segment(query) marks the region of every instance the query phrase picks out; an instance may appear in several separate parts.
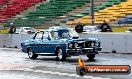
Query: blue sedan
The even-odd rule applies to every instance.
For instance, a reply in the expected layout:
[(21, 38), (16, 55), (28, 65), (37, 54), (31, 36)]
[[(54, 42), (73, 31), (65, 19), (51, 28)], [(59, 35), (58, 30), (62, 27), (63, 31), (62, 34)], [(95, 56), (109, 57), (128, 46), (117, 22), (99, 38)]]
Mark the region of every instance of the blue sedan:
[(73, 56), (77, 55), (86, 54), (89, 59), (94, 59), (96, 54), (98, 54), (98, 51), (101, 51), (100, 42), (95, 38), (81, 39), (77, 33), (75, 33), (77, 32), (66, 27), (60, 27), (58, 28), (51, 28), (44, 31), (38, 32), (32, 35), (30, 39), (25, 41), (21, 43), (21, 47), (23, 52), (28, 53), (29, 58), (31, 59), (35, 59), (39, 56), (37, 55), (52, 56), (56, 56), (57, 61), (58, 60), (62, 60), (63, 61), (65, 60), (67, 56)]

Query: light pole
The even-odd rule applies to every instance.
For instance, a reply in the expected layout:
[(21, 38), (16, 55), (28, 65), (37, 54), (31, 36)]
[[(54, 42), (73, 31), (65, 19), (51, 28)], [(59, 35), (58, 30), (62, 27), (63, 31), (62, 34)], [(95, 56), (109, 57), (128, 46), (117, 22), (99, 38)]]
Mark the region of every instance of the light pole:
[(91, 12), (91, 14), (92, 20), (91, 18), (92, 24), (90, 25), (94, 25), (94, 0), (89, 1), (91, 2), (90, 8)]

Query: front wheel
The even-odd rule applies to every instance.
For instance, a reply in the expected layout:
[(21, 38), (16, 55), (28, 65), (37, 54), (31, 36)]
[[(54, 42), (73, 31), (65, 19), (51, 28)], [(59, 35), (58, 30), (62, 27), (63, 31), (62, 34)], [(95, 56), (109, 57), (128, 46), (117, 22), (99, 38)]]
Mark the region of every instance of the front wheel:
[(88, 60), (93, 60), (95, 58), (95, 54), (89, 54), (86, 56), (90, 59)]
[(62, 50), (59, 48), (57, 48), (56, 51), (56, 55), (57, 55), (56, 59), (58, 60), (65, 61), (66, 59), (66, 54), (62, 53)]
[(35, 55), (33, 51), (30, 47), (28, 50), (28, 57), (31, 59), (35, 59), (39, 56), (36, 54)]

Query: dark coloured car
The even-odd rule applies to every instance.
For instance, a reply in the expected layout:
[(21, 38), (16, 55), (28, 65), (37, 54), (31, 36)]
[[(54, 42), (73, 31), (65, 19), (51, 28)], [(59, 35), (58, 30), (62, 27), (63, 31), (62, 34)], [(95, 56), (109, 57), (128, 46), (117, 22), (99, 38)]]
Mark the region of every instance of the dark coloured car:
[(67, 56), (72, 56), (84, 54), (90, 59), (94, 59), (96, 54), (98, 54), (98, 51), (101, 51), (102, 48), (100, 47), (100, 43), (98, 39), (96, 38), (92, 38), (84, 39), (80, 38), (77, 32), (69, 28), (65, 27), (60, 27), (58, 28), (51, 28), (44, 31), (38, 32), (32, 35), (30, 39), (25, 41), (21, 43), (21, 47), (23, 52), (28, 53), (29, 58), (31, 59), (35, 59), (39, 56), (37, 55), (52, 56), (56, 56), (56, 59), (63, 60), (65, 60)]

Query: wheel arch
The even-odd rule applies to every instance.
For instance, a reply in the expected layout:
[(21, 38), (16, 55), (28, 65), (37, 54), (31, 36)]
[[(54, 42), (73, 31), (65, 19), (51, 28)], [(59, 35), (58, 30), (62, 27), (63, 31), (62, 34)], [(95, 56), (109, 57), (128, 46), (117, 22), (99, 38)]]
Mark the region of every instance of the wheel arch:
[(32, 47), (28, 46), (26, 52), (28, 53), (29, 48), (30, 48)]
[(58, 53), (57, 51), (60, 47), (60, 45), (57, 45), (55, 48), (55, 55), (59, 54)]
[(58, 49), (61, 48), (60, 45), (57, 45), (55, 48), (56, 51)]
[(57, 51), (59, 48), (61, 49), (63, 54), (66, 54), (66, 50), (65, 46), (57, 45), (55, 49), (55, 55)]

